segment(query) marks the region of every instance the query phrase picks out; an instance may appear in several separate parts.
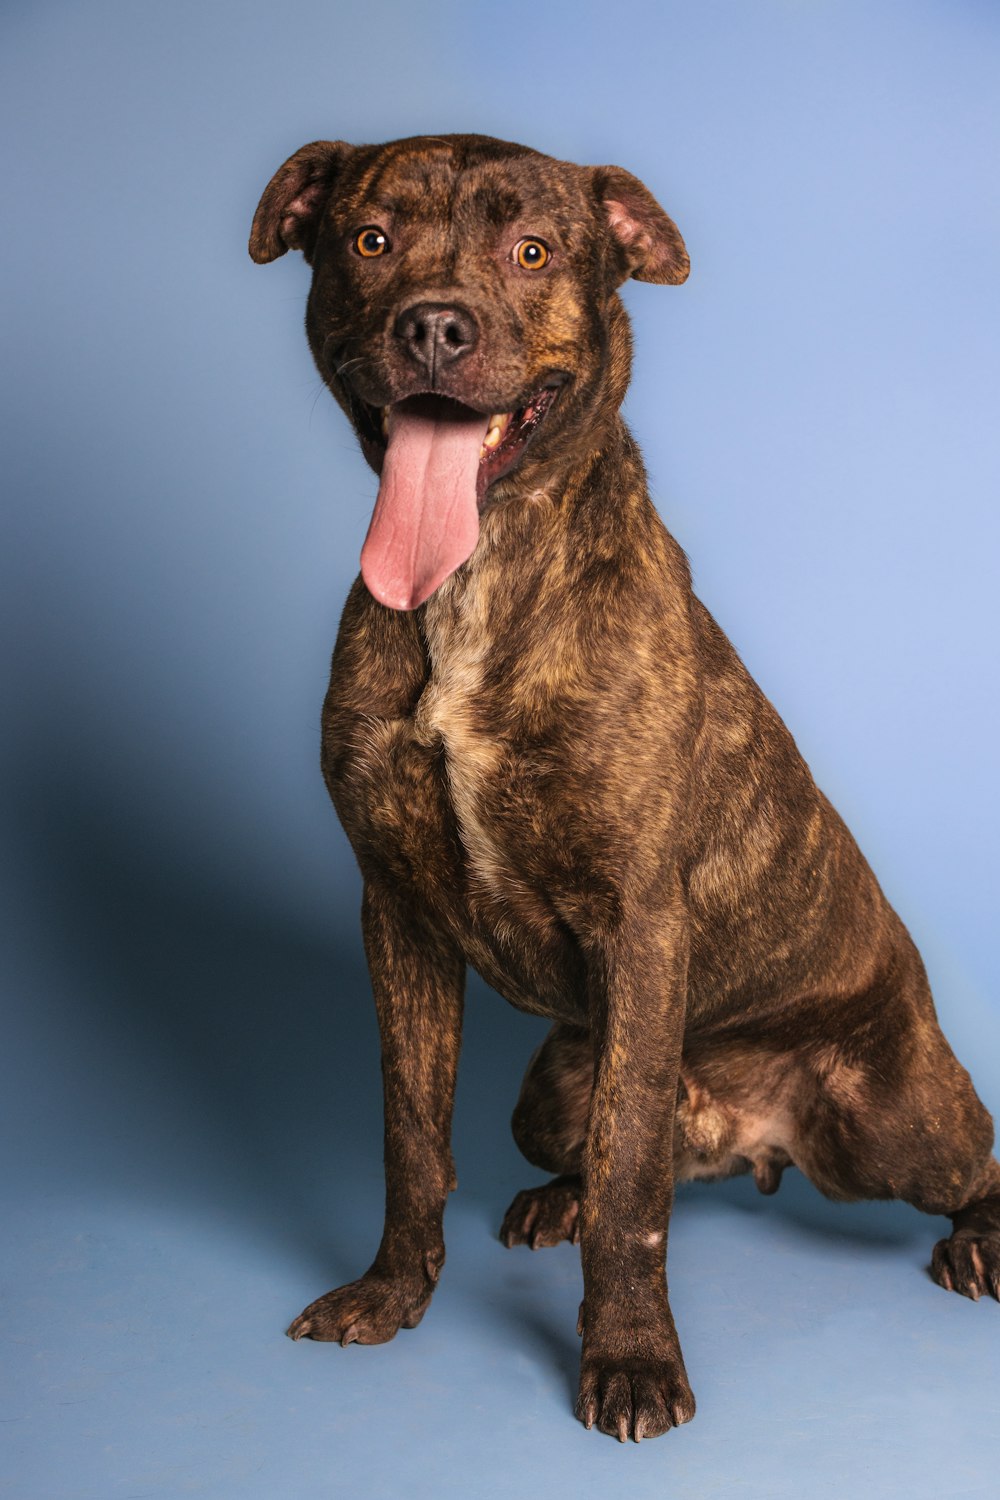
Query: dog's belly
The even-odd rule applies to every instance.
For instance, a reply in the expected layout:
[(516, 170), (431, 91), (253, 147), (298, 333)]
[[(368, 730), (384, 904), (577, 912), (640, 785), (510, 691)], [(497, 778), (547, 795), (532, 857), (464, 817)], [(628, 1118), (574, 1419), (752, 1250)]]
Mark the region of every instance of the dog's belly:
[(674, 1167), (677, 1180), (714, 1179), (751, 1171), (761, 1192), (775, 1192), (785, 1167), (797, 1160), (797, 1097), (803, 1085), (803, 1070), (793, 1057), (757, 1052), (751, 1047), (719, 1055), (707, 1064), (696, 1055), (685, 1054), (674, 1133)]

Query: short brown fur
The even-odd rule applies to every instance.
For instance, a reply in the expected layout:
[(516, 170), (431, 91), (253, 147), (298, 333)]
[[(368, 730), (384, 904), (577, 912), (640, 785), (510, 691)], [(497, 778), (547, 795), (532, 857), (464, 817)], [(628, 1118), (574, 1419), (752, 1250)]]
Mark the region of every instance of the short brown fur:
[[(484, 137), (451, 135), (366, 147), (318, 142), (291, 157), (265, 190), (250, 248), (258, 262), (299, 247), (314, 268), (306, 325), (316, 363), (377, 471), (384, 451), (371, 412), (424, 388), (392, 329), (407, 304), (461, 300), (481, 333), (474, 351), (442, 373), (433, 390), (485, 412), (514, 410), (541, 381), (557, 381), (559, 398), (516, 466), (486, 491), (476, 552), (413, 614), (388, 610), (357, 580), (344, 610), (324, 712), (323, 773), (364, 875), (363, 929), (382, 1037), (385, 1098), (386, 1221), (381, 1247), (364, 1277), (317, 1300), (291, 1325), (291, 1336), (380, 1343), (422, 1318), (443, 1263), (442, 1212), (454, 1175), (449, 1135), (467, 963), (517, 1007), (553, 1019), (552, 1032), (529, 1066), (512, 1123), (522, 1152), (557, 1180), (518, 1195), (502, 1226), (507, 1244), (580, 1239), (584, 1280), (579, 1417), (621, 1438), (655, 1436), (695, 1411), (666, 1293), (666, 1239), (675, 1179), (750, 1171), (767, 1193), (793, 1163), (831, 1198), (900, 1198), (953, 1219), (954, 1232), (933, 1251), (934, 1279), (969, 1296), (1000, 1295), (1000, 1179), (990, 1118), (939, 1029), (921, 958), (846, 827), (814, 783), (787, 730), (691, 587), (687, 561), (651, 506), (640, 454), (618, 412), (631, 370), (629, 325), (616, 289), (626, 277), (678, 283), (688, 272), (680, 234), (642, 184), (619, 168), (583, 168)], [(509, 247), (529, 232), (554, 246), (552, 264), (536, 275), (518, 270)], [(393, 252), (368, 263), (351, 251), (357, 231), (374, 222), (388, 233)]]

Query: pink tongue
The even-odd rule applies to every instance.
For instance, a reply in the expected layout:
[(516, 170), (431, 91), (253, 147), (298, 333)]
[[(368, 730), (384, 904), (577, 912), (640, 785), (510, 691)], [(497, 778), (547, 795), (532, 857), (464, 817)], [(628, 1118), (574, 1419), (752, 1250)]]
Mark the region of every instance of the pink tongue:
[(388, 441), (377, 500), (361, 556), (361, 571), (368, 589), (383, 605), (403, 611), (416, 608), (473, 553), (480, 531), (476, 488), (480, 451), (489, 419), (455, 403), (436, 398), (413, 398), (390, 411)]

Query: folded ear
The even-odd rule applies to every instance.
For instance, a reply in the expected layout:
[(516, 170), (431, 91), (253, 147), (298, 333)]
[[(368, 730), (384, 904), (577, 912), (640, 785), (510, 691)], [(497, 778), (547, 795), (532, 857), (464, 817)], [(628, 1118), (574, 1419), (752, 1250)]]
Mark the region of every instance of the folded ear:
[(343, 141), (319, 141), (304, 146), (288, 159), (272, 178), (264, 192), (254, 216), (248, 251), (256, 263), (269, 263), (291, 249), (300, 249), (310, 265), (323, 212), (344, 161), (353, 148)]
[(621, 282), (630, 276), (643, 282), (679, 284), (687, 278), (690, 267), (689, 258), (682, 238), (676, 226), (641, 181), (624, 169), (611, 166), (593, 169), (594, 191), (606, 214)]

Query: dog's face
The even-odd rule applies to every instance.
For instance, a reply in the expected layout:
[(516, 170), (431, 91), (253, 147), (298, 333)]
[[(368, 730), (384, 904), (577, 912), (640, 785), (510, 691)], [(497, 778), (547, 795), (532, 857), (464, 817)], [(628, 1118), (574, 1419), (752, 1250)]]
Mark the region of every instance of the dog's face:
[(314, 271), (306, 328), (317, 367), (357, 432), (365, 457), (383, 482), (361, 565), (375, 597), (397, 609), (417, 606), (473, 550), (483, 507), (548, 482), (572, 462), (575, 434), (587, 432), (588, 445), (625, 394), (629, 364), (628, 326), (616, 289), (627, 276), (658, 282), (680, 282), (687, 276), (687, 256), (678, 230), (640, 182), (622, 169), (578, 167), (513, 144), (476, 136), (418, 137), (372, 148), (325, 141), (304, 147), (279, 170), (265, 191), (255, 217), (249, 250), (264, 263), (295, 247), (302, 250)]

